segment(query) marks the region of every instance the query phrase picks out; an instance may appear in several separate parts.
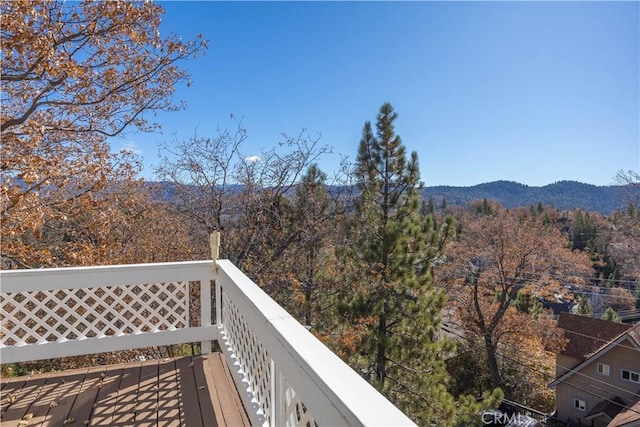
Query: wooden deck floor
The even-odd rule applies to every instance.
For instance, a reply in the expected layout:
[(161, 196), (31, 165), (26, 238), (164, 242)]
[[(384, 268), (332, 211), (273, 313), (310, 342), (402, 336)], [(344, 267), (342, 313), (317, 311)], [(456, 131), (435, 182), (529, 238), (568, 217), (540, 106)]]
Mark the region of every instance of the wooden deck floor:
[(249, 423), (230, 375), (220, 353), (215, 353), (205, 356), (158, 360), (96, 367), (22, 377), (1, 378), (0, 405), (0, 426), (145, 426), (248, 426)]

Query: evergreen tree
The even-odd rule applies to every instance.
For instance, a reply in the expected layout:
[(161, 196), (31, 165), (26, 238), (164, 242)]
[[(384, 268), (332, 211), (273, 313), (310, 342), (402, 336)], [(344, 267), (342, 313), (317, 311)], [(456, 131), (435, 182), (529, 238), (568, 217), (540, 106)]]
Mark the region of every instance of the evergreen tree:
[(597, 227), (591, 218), (588, 212), (583, 215), (582, 211), (578, 211), (573, 235), (573, 249), (578, 249), (582, 250), (587, 248), (593, 250), (595, 243), (595, 238), (597, 234)]
[(582, 315), (591, 315), (593, 312), (589, 302), (589, 298), (585, 295), (583, 295), (580, 299), (578, 303), (576, 313)]
[[(375, 136), (369, 121), (365, 123), (356, 161), (357, 180), (360, 193), (356, 205), (360, 229), (351, 253), (358, 261), (362, 274), (351, 287), (352, 292), (342, 307), (344, 315), (354, 323), (366, 326), (357, 352), (350, 357), (350, 362), (387, 397), (421, 424), (452, 425), (456, 418), (456, 403), (447, 389), (449, 377), (444, 364), (445, 357), (455, 352), (453, 342), (438, 336), (442, 321), (440, 313), (445, 303), (444, 293), (433, 288), (431, 269), (433, 262), (441, 256), (445, 244), (454, 234), (454, 222), (452, 217), (445, 218), (440, 229), (436, 230), (431, 215), (421, 219), (418, 192), (420, 185), (417, 153), (413, 152), (408, 159), (400, 137), (395, 134), (394, 123), (397, 116), (390, 104), (384, 103), (380, 109), (377, 119)], [(475, 410), (466, 405), (459, 410), (471, 413)]]
[(434, 215), (436, 211), (435, 201), (434, 201), (433, 197), (430, 197), (428, 201), (428, 212), (430, 215)]
[(428, 201), (422, 201), (421, 205), (421, 209), (420, 213), (422, 218), (426, 218), (427, 216), (434, 215), (435, 213), (435, 203), (433, 197), (429, 197)]
[(515, 300), (511, 303), (519, 312), (532, 315), (536, 317), (542, 313), (543, 309), (543, 304), (536, 298), (530, 294), (526, 292), (520, 291), (517, 295)]
[(543, 202), (538, 202), (538, 204), (536, 205), (531, 205), (530, 210), (531, 215), (535, 218), (536, 217), (540, 216), (544, 211), (544, 207), (542, 203)]
[(493, 211), (487, 199), (485, 198), (482, 203), (482, 213), (486, 215), (490, 215), (494, 212)]
[(298, 286), (294, 290), (297, 297), (293, 299), (297, 307), (292, 307), (291, 311), (296, 312), (301, 311), (304, 324), (310, 327), (319, 321), (314, 314), (318, 311), (316, 306), (321, 296), (322, 284), (318, 278), (326, 264), (331, 261), (322, 253), (323, 248), (327, 246), (330, 235), (329, 223), (333, 217), (331, 210), (331, 200), (326, 190), (326, 174), (320, 170), (316, 164), (312, 164), (308, 169), (296, 191), (289, 229), (291, 244), (288, 249), (292, 254), (291, 258), (294, 263), (288, 269), (295, 278), (295, 282)]
[(607, 307), (607, 308), (600, 319), (621, 323), (622, 321), (620, 317), (612, 307)]

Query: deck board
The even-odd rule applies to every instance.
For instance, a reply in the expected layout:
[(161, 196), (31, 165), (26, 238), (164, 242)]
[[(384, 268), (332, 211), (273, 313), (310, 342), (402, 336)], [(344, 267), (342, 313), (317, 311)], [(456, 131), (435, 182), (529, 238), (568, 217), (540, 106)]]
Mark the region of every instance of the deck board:
[(73, 405), (78, 395), (78, 391), (81, 387), (88, 369), (85, 369), (84, 372), (78, 373), (72, 378), (66, 377), (64, 382), (56, 395), (51, 399), (47, 413), (40, 422), (40, 424), (37, 424), (38, 420), (33, 420), (33, 425), (57, 425), (62, 426), (67, 419)]
[(26, 383), (26, 378), (22, 377), (18, 378), (17, 377), (13, 377), (8, 379), (7, 383), (2, 382), (2, 389), (0, 393), (0, 414), (4, 413), (8, 407), (11, 401), (20, 391)]
[(123, 371), (120, 384), (115, 397), (115, 403), (109, 425), (116, 426), (130, 426), (134, 424), (134, 419), (140, 373), (141, 367), (139, 362), (126, 367)]
[(38, 396), (37, 402), (29, 409), (34, 412), (34, 418), (30, 421), (28, 425), (55, 425), (62, 426), (68, 415), (75, 400), (76, 391), (81, 385), (88, 369), (83, 370), (63, 377), (59, 376), (51, 376), (46, 384), (52, 386), (52, 392), (47, 395), (42, 396)]
[(180, 426), (180, 404), (178, 383), (175, 360), (172, 360), (159, 363), (158, 372), (159, 383), (157, 401), (158, 399), (157, 425), (160, 427), (171, 427)]
[(75, 419), (76, 425), (85, 425), (84, 422), (90, 420), (94, 405), (97, 399), (101, 384), (106, 370), (106, 366), (97, 366), (89, 369), (84, 377), (81, 385), (78, 389), (72, 402), (72, 407), (67, 410), (67, 418), (72, 417)]
[(198, 427), (203, 426), (203, 422), (198, 399), (194, 399), (196, 392), (196, 385), (193, 373), (193, 361), (189, 358), (182, 358), (176, 362), (176, 370), (178, 374), (178, 378), (181, 407), (181, 421), (183, 425)]
[(154, 361), (157, 363), (142, 365), (141, 367), (139, 385), (135, 410), (135, 424), (139, 426), (148, 427), (157, 425), (158, 397), (158, 388), (159, 384), (158, 377), (158, 361)]
[(193, 361), (193, 367), (192, 369), (196, 385), (196, 396), (193, 397), (198, 400), (200, 405), (200, 411), (203, 424), (208, 427), (217, 427), (218, 425), (215, 415), (211, 397), (207, 383), (207, 378), (204, 371), (204, 366), (207, 359), (203, 358), (195, 358)]
[(204, 365), (205, 373), (209, 378), (216, 378), (216, 381), (209, 381), (209, 391), (211, 395), (215, 394), (216, 398), (212, 400), (220, 405), (219, 410), (223, 418), (222, 424), (233, 426), (248, 426), (249, 422), (240, 400), (233, 393), (236, 389), (231, 374), (224, 364), (224, 356), (220, 353), (213, 353), (207, 357), (214, 358), (218, 358), (217, 363), (209, 363)]
[(98, 384), (99, 387), (96, 399), (93, 404), (89, 417), (90, 425), (109, 425), (111, 421), (114, 409), (121, 378), (126, 365), (120, 365), (105, 369), (104, 376)]
[(0, 379), (2, 390), (0, 412), (0, 427), (21, 425), (28, 426), (81, 426), (85, 425), (98, 426), (208, 426), (249, 425), (235, 387), (229, 387), (229, 373), (220, 355), (215, 354), (204, 356), (176, 358), (96, 367), (22, 377)]
[(36, 401), (38, 396), (44, 387), (47, 380), (47, 376), (37, 376), (33, 378), (29, 378), (24, 386), (13, 395), (13, 403), (10, 403), (3, 413), (0, 416), (0, 425), (5, 426), (5, 420), (12, 420), (16, 422), (14, 426), (27, 415), (32, 403)]

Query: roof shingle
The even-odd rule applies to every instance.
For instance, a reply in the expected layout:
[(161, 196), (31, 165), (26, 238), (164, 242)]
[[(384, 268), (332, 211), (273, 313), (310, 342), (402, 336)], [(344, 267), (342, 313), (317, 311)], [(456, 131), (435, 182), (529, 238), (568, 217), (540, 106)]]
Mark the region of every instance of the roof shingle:
[[(564, 332), (564, 337), (568, 339), (566, 346), (560, 353), (580, 360), (584, 360), (589, 356), (631, 328), (629, 325), (593, 318), (586, 316), (567, 313), (563, 313), (559, 315), (558, 326)], [(633, 328), (637, 330), (638, 340), (640, 343), (640, 328)]]

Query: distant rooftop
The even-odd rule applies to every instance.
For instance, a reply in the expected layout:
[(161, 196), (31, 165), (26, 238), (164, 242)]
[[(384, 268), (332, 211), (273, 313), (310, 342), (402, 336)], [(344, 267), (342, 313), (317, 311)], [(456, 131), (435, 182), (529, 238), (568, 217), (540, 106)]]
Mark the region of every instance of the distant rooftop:
[[(567, 345), (561, 354), (583, 360), (631, 328), (631, 325), (625, 324), (594, 318), (588, 316), (578, 315), (567, 313), (561, 313), (558, 320), (558, 327), (562, 329), (565, 337), (568, 339)], [(636, 331), (639, 335), (640, 331)]]

